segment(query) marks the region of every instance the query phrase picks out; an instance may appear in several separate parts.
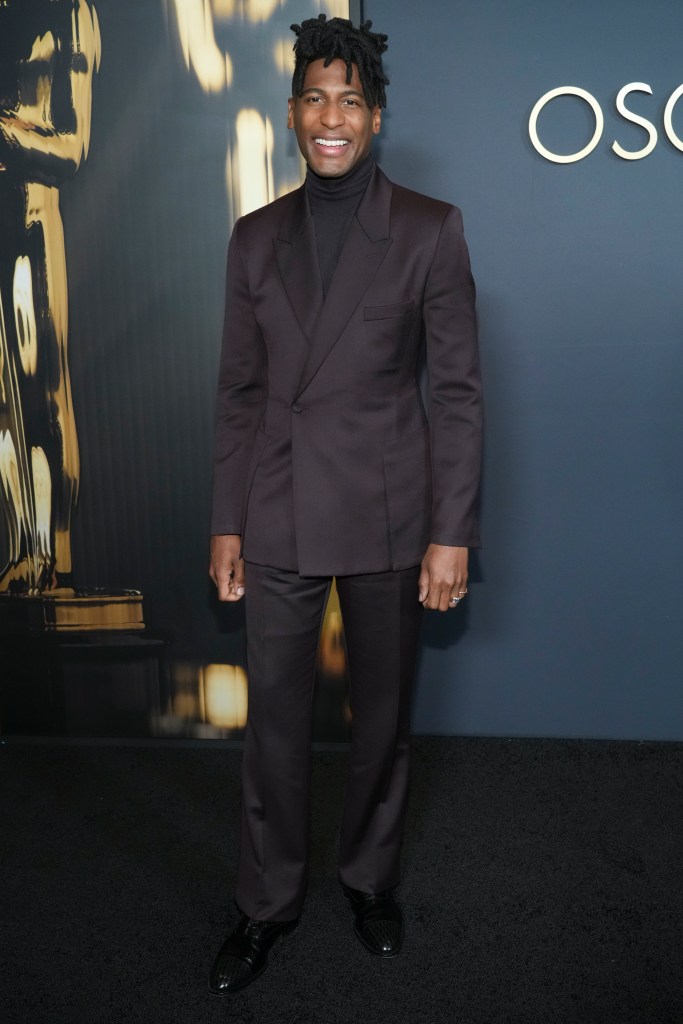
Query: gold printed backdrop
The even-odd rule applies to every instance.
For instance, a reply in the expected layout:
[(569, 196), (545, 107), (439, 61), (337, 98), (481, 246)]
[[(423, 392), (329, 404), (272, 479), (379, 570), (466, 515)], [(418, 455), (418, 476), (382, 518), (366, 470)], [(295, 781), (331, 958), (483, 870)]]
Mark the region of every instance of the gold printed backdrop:
[(0, 13), (0, 332), (0, 479), (7, 538), (6, 565), (0, 576), (0, 591), (33, 592), (68, 587), (72, 584), (71, 519), (78, 492), (80, 473), (79, 454), (67, 356), (68, 320), (67, 262), (60, 206), (60, 185), (75, 173), (88, 154), (91, 127), (92, 79), (100, 63), (100, 36), (96, 8), (84, 0), (46, 4), (37, 0), (24, 0), (20, 15), (8, 3)]
[[(247, 690), (240, 608), (220, 608), (206, 576), (211, 426), (223, 299), (224, 259), (233, 220), (299, 185), (305, 171), (293, 137), (285, 127), (293, 61), (291, 24), (324, 11), (329, 16), (349, 17), (347, 0), (12, 0), (0, 7), (0, 602), (16, 606), (29, 594), (61, 602), (74, 589), (106, 587), (110, 596), (131, 585), (145, 591), (145, 634), (165, 653), (114, 670), (110, 654), (97, 666), (61, 670), (41, 689), (42, 670), (27, 647), (21, 651), (22, 671), (34, 663), (33, 682), (16, 673), (21, 715), (6, 710), (13, 668), (0, 635), (0, 731), (103, 735), (239, 736), (246, 718)], [(320, 740), (346, 739), (348, 719), (342, 622), (334, 589), (322, 630), (314, 734)], [(119, 611), (120, 628), (131, 628), (131, 615)], [(109, 595), (106, 615), (116, 611)]]

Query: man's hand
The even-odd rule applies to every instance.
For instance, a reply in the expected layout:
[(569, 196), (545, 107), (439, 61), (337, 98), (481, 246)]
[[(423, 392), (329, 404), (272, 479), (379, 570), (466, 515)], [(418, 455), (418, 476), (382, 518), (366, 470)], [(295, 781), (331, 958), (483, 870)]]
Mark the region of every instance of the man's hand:
[(442, 611), (456, 607), (467, 592), (468, 566), (468, 548), (430, 544), (422, 561), (419, 582), (419, 599), (425, 608)]
[(210, 576), (217, 587), (219, 600), (232, 602), (240, 600), (244, 596), (245, 590), (245, 582), (244, 561), (239, 557), (241, 540), (239, 535), (228, 534), (211, 536), (211, 559), (209, 571)]

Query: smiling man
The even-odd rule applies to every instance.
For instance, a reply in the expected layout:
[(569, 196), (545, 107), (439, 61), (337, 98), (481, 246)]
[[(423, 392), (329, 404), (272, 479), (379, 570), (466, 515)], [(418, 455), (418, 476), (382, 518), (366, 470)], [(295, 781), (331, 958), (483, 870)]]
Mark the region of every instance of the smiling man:
[(317, 60), (308, 65), (301, 94), (289, 100), (288, 127), (295, 130), (299, 146), (310, 170), (321, 177), (338, 177), (347, 174), (369, 155), (373, 136), (379, 133), (381, 125), (381, 112), (379, 106), (366, 99), (357, 66), (351, 65), (350, 79), (345, 62), (337, 59), (328, 64), (323, 60)]
[[(381, 63), (387, 37), (324, 15), (294, 27), (296, 60), (288, 118), (308, 167), (303, 187), (236, 222), (229, 248), (223, 345), (219, 374), (214, 456), (214, 489), (210, 572), (222, 601), (246, 600), (249, 713), (244, 753), (242, 815), (236, 901), (241, 917), (219, 951), (211, 972), (210, 991), (223, 996), (245, 987), (264, 970), (273, 941), (295, 928), (302, 910), (307, 876), (309, 757), (313, 680), (320, 627), (331, 580), (336, 578), (346, 637), (353, 722), (348, 784), (339, 845), (339, 879), (361, 943), (379, 958), (397, 955), (403, 943), (404, 921), (395, 896), (407, 792), (411, 688), (423, 609), (454, 610), (467, 593), (468, 547), (478, 545), (476, 510), (481, 454), (481, 398), (472, 277), (458, 209), (392, 184), (373, 161), (370, 144), (380, 130), (387, 80)], [(423, 406), (418, 377), (422, 349), (430, 371), (428, 413)]]

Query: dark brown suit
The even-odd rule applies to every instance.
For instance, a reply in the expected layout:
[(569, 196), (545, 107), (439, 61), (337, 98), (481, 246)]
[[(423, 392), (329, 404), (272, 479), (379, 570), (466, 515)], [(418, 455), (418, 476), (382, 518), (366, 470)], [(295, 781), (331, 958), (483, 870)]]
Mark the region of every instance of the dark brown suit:
[[(299, 838), (294, 852), (281, 842), (276, 865), (264, 865), (264, 848), (279, 849), (274, 839), (263, 840), (267, 804), (281, 831), (305, 829), (305, 811), (291, 812), (292, 800), (304, 807), (307, 766), (292, 770), (309, 738), (310, 684), (322, 603), (329, 578), (337, 576), (349, 648), (355, 752), (351, 775), (370, 760), (368, 744), (382, 750), (380, 761), (349, 792), (342, 843), (342, 878), (349, 886), (374, 891), (395, 884), (406, 783), (409, 688), (418, 633), (417, 568), (430, 542), (455, 546), (478, 546), (476, 505), (480, 467), (481, 405), (473, 285), (458, 209), (392, 184), (377, 167), (358, 208), (324, 303), (317, 260), (314, 228), (304, 187), (237, 221), (229, 249), (225, 328), (218, 389), (212, 534), (241, 533), (247, 569), (247, 620), (250, 657), (250, 731), (247, 735), (242, 855), (237, 901), (249, 915), (281, 920), (299, 913), (306, 858)], [(277, 600), (265, 609), (259, 566), (283, 570), (275, 591), (285, 603), (291, 586), (305, 576), (302, 627), (293, 624), (288, 606), (278, 627)], [(393, 611), (387, 596), (370, 599), (361, 617), (352, 611), (356, 578), (373, 582), (401, 580)], [(352, 693), (372, 691), (378, 672), (388, 676), (389, 705), (380, 702), (360, 722)], [(429, 375), (429, 418), (425, 414), (418, 383), (418, 359), (424, 341)], [(352, 808), (362, 792), (376, 792), (374, 807), (366, 807), (361, 820)], [(288, 781), (288, 796), (271, 797), (276, 775)], [(268, 632), (282, 638), (286, 630), (290, 638), (268, 655)], [(386, 830), (370, 837), (372, 817), (384, 817)], [(273, 767), (270, 781), (255, 783), (266, 762)], [(269, 887), (265, 875), (279, 880)]]

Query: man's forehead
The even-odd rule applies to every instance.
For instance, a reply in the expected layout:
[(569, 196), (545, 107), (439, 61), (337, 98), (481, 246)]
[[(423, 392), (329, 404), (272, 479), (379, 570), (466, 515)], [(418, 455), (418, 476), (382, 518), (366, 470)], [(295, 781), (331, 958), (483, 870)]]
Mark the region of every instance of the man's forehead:
[(336, 57), (326, 68), (324, 59), (319, 59), (312, 62), (307, 66), (304, 82), (304, 89), (318, 88), (322, 90), (331, 89), (353, 90), (363, 94), (362, 84), (356, 63), (351, 65), (351, 78), (349, 83), (347, 79), (348, 75), (346, 62)]

